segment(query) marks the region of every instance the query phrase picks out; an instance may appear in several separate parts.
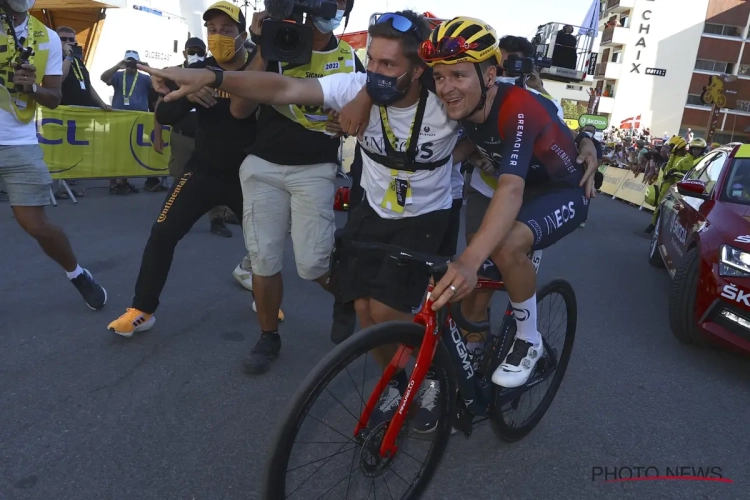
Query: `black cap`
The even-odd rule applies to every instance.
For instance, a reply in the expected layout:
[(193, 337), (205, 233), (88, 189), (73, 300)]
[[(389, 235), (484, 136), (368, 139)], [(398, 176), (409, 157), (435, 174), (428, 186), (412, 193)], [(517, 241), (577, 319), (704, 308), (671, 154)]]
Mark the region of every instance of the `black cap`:
[(202, 39), (201, 39), (197, 37), (190, 37), (186, 42), (184, 47), (185, 49), (192, 48), (197, 48), (201, 49), (205, 51), (206, 50), (206, 46)]

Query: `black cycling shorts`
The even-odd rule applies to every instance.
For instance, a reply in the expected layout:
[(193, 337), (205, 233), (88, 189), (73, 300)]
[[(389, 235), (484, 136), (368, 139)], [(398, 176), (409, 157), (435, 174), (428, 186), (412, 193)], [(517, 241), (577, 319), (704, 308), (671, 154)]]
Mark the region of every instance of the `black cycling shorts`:
[[(372, 298), (398, 311), (410, 313), (422, 303), (430, 277), (428, 266), (399, 262), (381, 251), (343, 250), (340, 255), (336, 271), (337, 292), (343, 302), (350, 302), (360, 298)], [(451, 214), (451, 209), (440, 210), (417, 216), (398, 219), (382, 219), (365, 198), (351, 213), (345, 227), (336, 233), (345, 248), (347, 241), (376, 242), (393, 245), (427, 255), (437, 255), (448, 227)]]
[[(532, 250), (540, 250), (549, 247), (578, 228), (587, 218), (589, 200), (585, 197), (583, 187), (566, 185), (527, 186), (524, 195), (523, 204), (516, 220), (528, 226), (534, 235), (534, 244)], [(490, 203), (490, 199), (472, 188), (469, 188), (466, 213), (466, 235), (476, 234), (479, 228)]]

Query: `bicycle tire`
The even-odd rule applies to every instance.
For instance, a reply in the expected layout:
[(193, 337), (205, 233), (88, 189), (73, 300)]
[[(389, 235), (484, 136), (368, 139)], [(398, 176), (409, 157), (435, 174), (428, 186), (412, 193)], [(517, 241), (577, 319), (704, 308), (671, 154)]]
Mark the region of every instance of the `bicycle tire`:
[[(289, 406), (279, 423), (271, 443), (263, 480), (263, 500), (284, 499), (286, 494), (285, 485), (288, 462), (298, 433), (309, 410), (326, 386), (351, 361), (379, 346), (396, 343), (414, 346), (420, 345), (425, 335), (425, 327), (414, 323), (393, 321), (372, 326), (357, 333), (337, 346), (323, 358), (307, 376), (291, 399)], [(423, 469), (402, 499), (418, 499), (427, 487), (443, 456), (451, 434), (453, 420), (456, 413), (456, 397), (443, 397), (441, 405), (442, 409), (434, 441)], [(441, 340), (437, 347), (433, 361), (436, 376), (447, 395), (456, 394), (456, 377), (449, 353)]]
[[(491, 406), (490, 421), (492, 430), (498, 438), (509, 443), (517, 441), (525, 437), (536, 427), (548, 410), (559, 388), (568, 365), (575, 339), (577, 320), (577, 304), (574, 289), (567, 281), (560, 279), (555, 279), (544, 285), (537, 293), (537, 304), (545, 297), (553, 293), (559, 293), (565, 299), (567, 318), (565, 343), (558, 359), (558, 367), (553, 375), (553, 379), (539, 405), (525, 424), (519, 427), (512, 426), (505, 422), (502, 412), (496, 408), (494, 402)], [(495, 388), (494, 395), (503, 389)]]

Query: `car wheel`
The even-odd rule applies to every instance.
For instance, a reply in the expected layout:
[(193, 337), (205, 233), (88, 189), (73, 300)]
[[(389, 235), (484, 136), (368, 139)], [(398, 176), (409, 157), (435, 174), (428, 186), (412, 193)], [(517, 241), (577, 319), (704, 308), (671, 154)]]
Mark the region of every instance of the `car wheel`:
[(707, 343), (695, 319), (695, 309), (696, 297), (699, 279), (700, 258), (699, 249), (695, 247), (688, 251), (676, 271), (671, 284), (668, 309), (670, 326), (673, 334), (681, 343), (699, 346), (705, 346)]
[(664, 262), (659, 251), (659, 235), (661, 214), (659, 214), (653, 231), (651, 236), (651, 240), (649, 250), (649, 254), (648, 261), (651, 266), (658, 268), (664, 268), (665, 266)]

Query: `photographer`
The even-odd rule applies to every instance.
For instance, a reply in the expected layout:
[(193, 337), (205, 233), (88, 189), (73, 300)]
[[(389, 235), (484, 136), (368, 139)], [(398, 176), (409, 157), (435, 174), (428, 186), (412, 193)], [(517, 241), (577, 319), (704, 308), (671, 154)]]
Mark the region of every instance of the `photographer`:
[[(141, 111), (149, 112), (149, 91), (151, 87), (151, 80), (149, 75), (137, 72), (136, 65), (140, 63), (146, 65), (146, 63), (140, 62), (139, 53), (133, 50), (127, 50), (124, 59), (111, 68), (102, 73), (101, 80), (115, 89), (112, 104), (113, 108), (119, 110)], [(122, 195), (139, 191), (124, 178), (116, 182), (113, 178), (110, 183), (110, 194)]]
[[(326, 110), (321, 107), (286, 105), (277, 106), (261, 105), (258, 111), (258, 137), (240, 171), (240, 175), (245, 203), (243, 223), (247, 248), (252, 265), (252, 286), (262, 335), (245, 363), (245, 371), (255, 375), (267, 371), (281, 349), (281, 342), (278, 332), (278, 311), (282, 301), (283, 287), (281, 272), (286, 238), (290, 227), (298, 273), (304, 279), (317, 282), (324, 287), (328, 287), (328, 273), (334, 241), (335, 223), (333, 205), (340, 136), (331, 130)], [(261, 50), (264, 21), (270, 16), (265, 12), (254, 13), (251, 30), (253, 41), (258, 44), (258, 55), (251, 64), (251, 69), (281, 74), (298, 78), (320, 77), (340, 73), (365, 72), (353, 48), (335, 37), (333, 32), (353, 9), (353, 0), (338, 0), (336, 17), (328, 19), (308, 14), (305, 24), (312, 29), (312, 57), (310, 62), (303, 65), (267, 60)], [(357, 324), (353, 304), (338, 304), (334, 304), (334, 321), (331, 338), (340, 339), (350, 336)], [(237, 117), (248, 116), (256, 111), (257, 103), (237, 100), (232, 112)]]
[(77, 43), (75, 29), (66, 26), (57, 28), (57, 33), (61, 40), (64, 59), (62, 65), (62, 96), (61, 105), (66, 105), (92, 107), (97, 107), (110, 112), (113, 107), (103, 101), (91, 84), (89, 72), (82, 60), (83, 56), (81, 48)]
[(61, 98), (62, 50), (58, 35), (27, 12), (33, 6), (34, 0), (0, 0), (0, 30), (9, 33), (4, 51), (0, 53), (0, 143), (0, 181), (5, 184), (14, 216), (21, 227), (39, 243), (45, 253), (62, 267), (91, 309), (100, 309), (107, 303), (106, 291), (96, 282), (88, 271), (80, 267), (64, 232), (47, 219), (44, 208), (50, 201), (51, 177), (38, 142), (36, 124), (34, 117), (38, 104), (53, 110), (59, 105)]

